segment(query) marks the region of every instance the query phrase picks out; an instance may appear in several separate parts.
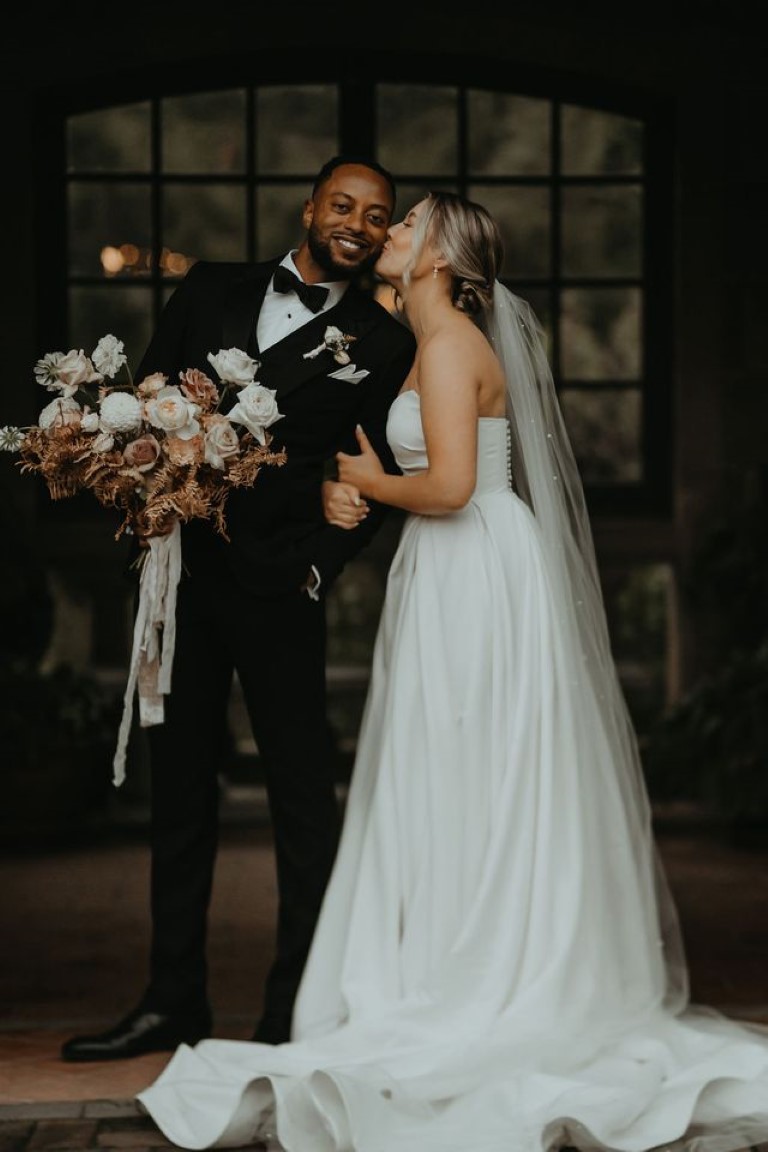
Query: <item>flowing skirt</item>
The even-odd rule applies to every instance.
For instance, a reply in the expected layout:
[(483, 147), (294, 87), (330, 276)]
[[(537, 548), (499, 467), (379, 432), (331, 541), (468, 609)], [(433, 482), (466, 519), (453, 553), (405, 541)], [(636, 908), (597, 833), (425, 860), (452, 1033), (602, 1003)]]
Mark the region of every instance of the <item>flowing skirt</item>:
[(653, 844), (646, 797), (627, 794), (627, 782), (617, 779), (601, 711), (563, 638), (531, 513), (510, 491), (475, 497), (464, 510), (446, 517), (408, 517), (390, 572), (340, 847), (296, 1005), (292, 1042), (278, 1046), (215, 1039), (180, 1048), (140, 1100), (168, 1138), (183, 1149), (259, 1146), (298, 1152), (534, 1152), (562, 1146), (639, 1152), (660, 1146), (724, 1152), (768, 1139), (768, 1031), (688, 1005), (684, 957)]

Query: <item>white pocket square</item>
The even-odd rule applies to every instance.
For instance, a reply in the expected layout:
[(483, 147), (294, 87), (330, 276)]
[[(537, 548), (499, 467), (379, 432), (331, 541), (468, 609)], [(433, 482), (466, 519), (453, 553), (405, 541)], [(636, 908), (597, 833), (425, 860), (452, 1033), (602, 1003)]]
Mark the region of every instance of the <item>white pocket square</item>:
[(365, 369), (357, 370), (355, 363), (349, 363), (327, 375), (332, 378), (354, 383), (358, 383), (368, 375), (369, 371)]

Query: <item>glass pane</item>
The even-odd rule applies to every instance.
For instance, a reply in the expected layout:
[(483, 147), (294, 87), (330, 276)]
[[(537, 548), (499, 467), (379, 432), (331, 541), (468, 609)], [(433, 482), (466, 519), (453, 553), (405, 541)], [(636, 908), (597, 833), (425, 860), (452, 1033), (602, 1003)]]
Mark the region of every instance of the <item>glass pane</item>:
[(169, 173), (243, 173), (245, 163), (245, 91), (238, 89), (221, 92), (197, 93), (163, 99), (161, 103), (162, 127), (162, 168)]
[(139, 276), (148, 274), (148, 255), (151, 247), (150, 190), (147, 184), (88, 184), (70, 183), (68, 192), (69, 271), (71, 275)]
[(562, 194), (562, 271), (565, 276), (640, 276), (642, 269), (642, 190), (638, 187), (590, 187), (586, 188), (564, 188)]
[[(130, 372), (136, 369), (151, 336), (152, 320), (152, 303), (150, 287), (110, 287), (71, 287), (69, 291), (69, 330), (71, 347), (83, 348), (89, 356), (103, 335), (112, 334), (124, 342)], [(122, 381), (127, 378), (123, 370), (117, 380)]]
[(477, 175), (536, 175), (549, 173), (551, 169), (550, 140), (550, 102), (542, 99), (533, 99), (512, 94), (472, 90), (468, 93), (469, 171)]
[(256, 192), (257, 252), (258, 259), (269, 259), (283, 254), (287, 251), (298, 247), (304, 237), (305, 233), (301, 218), (305, 199), (309, 192), (291, 183), (291, 185), (272, 185), (258, 188)]
[(596, 289), (589, 288), (563, 290), (561, 301), (560, 335), (562, 376), (567, 380), (638, 380), (641, 374), (641, 293), (637, 288)]
[(581, 390), (567, 388), (560, 393), (561, 406), (584, 483), (632, 483), (642, 479), (641, 435), (642, 404), (640, 391), (636, 389), (619, 389)]
[(84, 113), (70, 116), (67, 121), (67, 172), (149, 172), (151, 165), (151, 108), (148, 101)]
[(566, 105), (562, 108), (561, 131), (561, 168), (565, 175), (634, 175), (642, 172), (643, 135), (644, 126), (641, 121), (594, 109)]
[(484, 205), (495, 218), (501, 231), (505, 249), (502, 273), (505, 277), (525, 278), (547, 276), (550, 263), (550, 192), (548, 188), (526, 187), (502, 187), (476, 184), (468, 189), (469, 197)]
[(339, 152), (338, 129), (338, 91), (334, 85), (287, 85), (259, 88), (256, 94), (256, 145), (257, 167), (261, 173), (283, 175), (308, 173), (314, 175), (327, 160)]
[(507, 285), (515, 294), (529, 303), (543, 329), (543, 339), (546, 355), (551, 356), (552, 336), (552, 324), (551, 297), (548, 289), (541, 289), (531, 288), (527, 286), (519, 287), (512, 283)]
[(163, 191), (163, 243), (172, 255), (172, 266), (165, 268), (165, 274), (174, 274), (174, 270), (182, 270), (197, 259), (228, 260), (244, 260), (246, 255), (245, 195), (243, 186), (221, 185), (166, 186)]
[(397, 180), (397, 198), (393, 220), (397, 222), (402, 220), (410, 209), (417, 203), (424, 198), (429, 191), (445, 190), (459, 192), (458, 183), (441, 180), (421, 180), (417, 181)]
[(394, 173), (428, 174), (451, 173), (457, 168), (458, 151), (457, 89), (453, 87), (437, 87), (421, 85), (380, 85), (377, 90), (377, 116), (378, 160)]

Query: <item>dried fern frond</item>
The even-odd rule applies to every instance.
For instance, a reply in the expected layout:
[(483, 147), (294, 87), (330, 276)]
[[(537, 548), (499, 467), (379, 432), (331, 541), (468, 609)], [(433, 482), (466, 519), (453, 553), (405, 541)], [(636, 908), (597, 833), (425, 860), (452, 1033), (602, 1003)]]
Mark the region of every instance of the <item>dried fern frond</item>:
[(262, 467), (266, 465), (282, 466), (287, 460), (287, 455), (285, 451), (274, 452), (259, 446), (238, 459), (228, 470), (227, 475), (229, 486), (236, 487), (247, 486), (253, 484)]

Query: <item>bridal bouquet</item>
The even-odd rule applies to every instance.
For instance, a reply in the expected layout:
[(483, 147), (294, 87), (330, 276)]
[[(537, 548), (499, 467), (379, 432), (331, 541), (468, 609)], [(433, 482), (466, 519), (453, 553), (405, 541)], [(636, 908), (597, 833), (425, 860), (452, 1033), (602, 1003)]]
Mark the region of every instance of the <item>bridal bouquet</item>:
[[(124, 516), (115, 536), (133, 532), (142, 542), (140, 591), (129, 677), (114, 766), (116, 785), (124, 780), (124, 762), (134, 694), (138, 686), (141, 725), (146, 726), (163, 722), (163, 696), (169, 692), (175, 633), (176, 591), (181, 572), (180, 523), (199, 518), (211, 520), (217, 532), (227, 539), (225, 505), (231, 489), (253, 484), (263, 466), (285, 464), (285, 452), (272, 451), (269, 427), (281, 418), (273, 392), (255, 381), (259, 363), (237, 348), (223, 349), (207, 356), (220, 381), (220, 387), (200, 369), (183, 369), (176, 384), (159, 372), (134, 383), (127, 368), (123, 342), (112, 335), (103, 335), (90, 357), (81, 350), (49, 353), (35, 363), (36, 382), (55, 397), (40, 411), (37, 424), (24, 428), (0, 427), (0, 449), (19, 452), (22, 471), (42, 475), (52, 499), (66, 498), (88, 489), (102, 505), (119, 508)], [(235, 404), (224, 414), (221, 410), (223, 399), (236, 389)], [(123, 368), (128, 378), (124, 384), (115, 381)]]
[[(41, 474), (53, 499), (62, 499), (88, 488), (102, 505), (119, 507), (125, 515), (115, 537), (131, 531), (144, 540), (171, 531), (175, 523), (201, 517), (213, 520), (216, 530), (226, 537), (225, 504), (231, 488), (252, 484), (264, 464), (284, 464), (285, 454), (270, 451), (267, 429), (281, 417), (272, 392), (255, 382), (258, 363), (236, 347), (207, 355), (223, 386), (222, 391), (198, 368), (181, 371), (177, 385), (158, 372), (139, 382), (114, 383), (116, 375), (127, 365), (123, 342), (110, 334), (101, 338), (90, 358), (81, 350), (48, 353), (34, 365), (36, 381), (55, 397), (40, 412), (37, 424), (27, 428), (0, 428), (0, 448), (20, 452), (22, 471)], [(225, 393), (237, 387), (237, 404), (224, 416), (219, 410)]]

